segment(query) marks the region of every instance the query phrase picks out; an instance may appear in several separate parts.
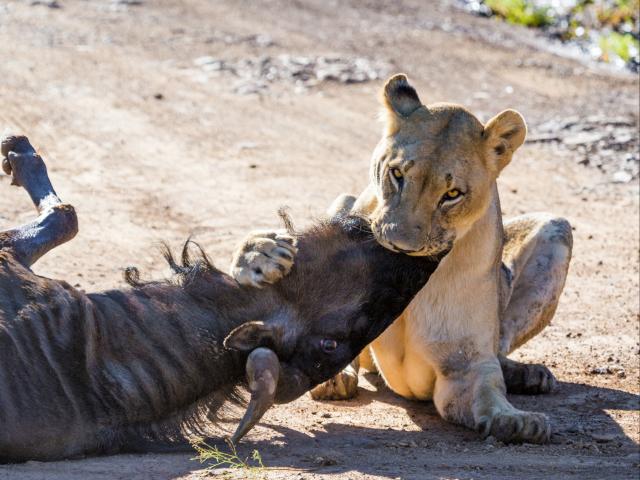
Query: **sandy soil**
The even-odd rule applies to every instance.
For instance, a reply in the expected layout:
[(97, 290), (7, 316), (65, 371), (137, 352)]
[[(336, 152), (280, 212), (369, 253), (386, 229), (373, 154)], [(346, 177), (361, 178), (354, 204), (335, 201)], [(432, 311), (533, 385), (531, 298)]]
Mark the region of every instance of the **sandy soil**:
[[(147, 277), (167, 274), (155, 246), (162, 239), (177, 247), (192, 233), (221, 265), (226, 265), (236, 242), (251, 228), (277, 226), (276, 208), (286, 203), (300, 224), (317, 215), (341, 192), (358, 192), (367, 182), (369, 155), (379, 136), (376, 95), (382, 81), (354, 84), (327, 81), (306, 89), (285, 79), (272, 82), (259, 94), (239, 95), (234, 75), (198, 67), (192, 60), (205, 55), (232, 61), (284, 54), (314, 56), (330, 54), (379, 60), (410, 75), (425, 102), (452, 101), (466, 105), (484, 121), (507, 106), (521, 110), (533, 130), (546, 121), (589, 116), (626, 117), (635, 131), (638, 114), (638, 82), (631, 74), (614, 74), (548, 53), (532, 32), (466, 15), (449, 4), (408, 0), (386, 5), (377, 1), (250, 2), (191, 0), (182, 2), (157, 0), (129, 6), (124, 2), (59, 0), (60, 9), (30, 2), (0, 2), (0, 127), (25, 132), (46, 156), (53, 181), (61, 197), (77, 206), (81, 223), (79, 237), (46, 257), (35, 268), (38, 273), (65, 279), (90, 291), (122, 284), (122, 268), (135, 263)], [(242, 455), (258, 448), (268, 469), (251, 474), (259, 478), (315, 479), (538, 478), (639, 478), (639, 404), (638, 182), (612, 183), (610, 174), (578, 163), (590, 152), (538, 141), (524, 146), (499, 182), (506, 216), (544, 209), (568, 217), (575, 228), (575, 255), (564, 296), (552, 325), (513, 356), (547, 364), (561, 381), (557, 392), (547, 396), (510, 398), (517, 407), (548, 413), (554, 424), (552, 444), (509, 446), (482, 441), (475, 433), (443, 422), (431, 404), (406, 401), (389, 392), (375, 375), (366, 375), (356, 401), (317, 403), (307, 397), (272, 410), (241, 446)], [(248, 471), (209, 471), (187, 454), (129, 455), (0, 467), (1, 479), (98, 479), (195, 478), (217, 474), (246, 479)], [(26, 195), (0, 176), (0, 227), (11, 226), (34, 216)]]

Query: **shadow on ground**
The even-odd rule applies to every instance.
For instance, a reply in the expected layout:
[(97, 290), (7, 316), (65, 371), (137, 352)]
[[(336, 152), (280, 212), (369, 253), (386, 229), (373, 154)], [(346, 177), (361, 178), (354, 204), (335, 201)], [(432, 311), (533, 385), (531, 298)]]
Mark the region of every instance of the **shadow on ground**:
[[(426, 479), (447, 477), (485, 479), (502, 478), (558, 478), (571, 477), (583, 479), (620, 478), (636, 478), (640, 457), (637, 444), (627, 436), (615, 418), (616, 412), (640, 409), (640, 396), (623, 391), (574, 383), (561, 383), (555, 393), (542, 396), (510, 396), (510, 400), (519, 408), (544, 412), (550, 416), (554, 429), (551, 445), (505, 445), (481, 439), (475, 432), (445, 422), (440, 418), (431, 402), (412, 402), (399, 397), (387, 389), (376, 376), (368, 376), (378, 390), (361, 389), (357, 398), (346, 402), (313, 402), (303, 398), (302, 405), (308, 423), (298, 430), (282, 425), (292, 407), (283, 405), (276, 409), (277, 421), (264, 424), (237, 448), (241, 457), (249, 456), (255, 448), (259, 451), (268, 470), (265, 478), (279, 478), (287, 472), (298, 471), (304, 476), (353, 473), (381, 478)], [(113, 478), (114, 468), (125, 470), (128, 478), (198, 478), (207, 465), (194, 460), (195, 452), (182, 450), (173, 453), (90, 458), (72, 461), (45, 463), (34, 462), (0, 467), (0, 478), (35, 478), (79, 480), (90, 470), (94, 479)], [(405, 410), (407, 420), (403, 428), (370, 427), (350, 424), (335, 417), (351, 407), (369, 410), (372, 416), (379, 412)], [(226, 449), (223, 438), (210, 438), (207, 443)], [(243, 478), (244, 472), (225, 472), (231, 478)], [(313, 419), (325, 418), (327, 410), (333, 412), (327, 420), (318, 425)]]
[[(402, 478), (436, 478), (463, 471), (473, 472), (473, 478), (491, 478), (500, 474), (517, 478), (521, 475), (544, 478), (573, 475), (583, 478), (637, 478), (638, 446), (624, 431), (615, 418), (615, 411), (631, 411), (640, 409), (640, 396), (619, 390), (574, 383), (561, 383), (554, 394), (537, 396), (511, 395), (510, 399), (517, 408), (547, 413), (551, 419), (554, 430), (551, 445), (506, 445), (481, 439), (475, 432), (444, 422), (431, 402), (412, 402), (396, 396), (375, 379), (369, 378), (377, 386), (378, 392), (361, 389), (358, 398), (347, 402), (323, 402), (335, 406), (363, 408), (375, 401), (405, 408), (414, 426), (406, 429), (371, 428), (340, 423), (326, 423), (320, 428), (303, 433), (280, 425), (268, 425), (278, 436), (271, 439), (244, 443), (240, 450), (245, 453), (258, 448), (269, 467), (291, 467), (304, 471), (328, 473), (356, 472), (392, 478), (398, 477), (397, 465), (402, 464)], [(380, 451), (376, 462), (364, 462), (370, 455), (359, 453), (369, 449)]]

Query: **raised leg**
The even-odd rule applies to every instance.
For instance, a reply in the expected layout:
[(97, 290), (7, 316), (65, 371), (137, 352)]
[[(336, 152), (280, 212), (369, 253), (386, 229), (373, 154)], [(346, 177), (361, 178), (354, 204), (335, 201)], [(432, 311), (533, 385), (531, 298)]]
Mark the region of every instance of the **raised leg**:
[(507, 359), (507, 355), (543, 330), (550, 322), (556, 310), (565, 282), (571, 257), (572, 245), (571, 227), (565, 219), (542, 213), (520, 216), (505, 223), (505, 242), (503, 258), (502, 299), (503, 308), (500, 327), (499, 357), (508, 391), (512, 393), (526, 393), (530, 394), (545, 393), (552, 390), (556, 382), (551, 372), (544, 365), (529, 365)]
[(0, 146), (0, 151), (3, 158), (2, 166), (5, 173), (12, 176), (12, 184), (23, 187), (29, 194), (38, 212), (38, 216), (35, 220), (24, 225), (7, 231), (0, 232), (0, 249), (10, 250), (18, 261), (29, 267), (46, 253), (55, 247), (73, 238), (78, 230), (78, 223), (74, 208), (70, 205), (63, 204), (55, 192), (48, 177), (46, 167), (42, 159), (31, 145), (26, 136), (8, 136), (2, 139)]

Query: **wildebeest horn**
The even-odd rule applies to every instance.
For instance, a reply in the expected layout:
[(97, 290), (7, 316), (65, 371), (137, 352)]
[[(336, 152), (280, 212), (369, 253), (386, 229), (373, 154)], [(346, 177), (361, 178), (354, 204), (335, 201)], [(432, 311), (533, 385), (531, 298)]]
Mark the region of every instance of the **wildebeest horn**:
[(230, 441), (235, 444), (258, 422), (267, 410), (273, 405), (279, 378), (280, 370), (280, 366), (278, 358), (272, 350), (261, 347), (252, 351), (247, 358), (246, 367), (246, 372), (249, 389), (251, 396), (248, 407), (235, 432)]

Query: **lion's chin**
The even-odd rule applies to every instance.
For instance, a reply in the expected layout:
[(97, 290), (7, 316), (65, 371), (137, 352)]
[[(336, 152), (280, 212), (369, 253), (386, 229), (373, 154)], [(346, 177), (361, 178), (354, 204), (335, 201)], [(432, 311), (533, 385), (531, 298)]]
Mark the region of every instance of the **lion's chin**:
[(412, 252), (406, 252), (407, 255), (417, 257), (427, 257), (431, 260), (438, 261), (442, 260), (451, 250), (453, 246), (453, 241), (450, 241), (442, 248), (436, 250), (427, 246), (420, 250)]
[(443, 248), (436, 250), (427, 246), (423, 247), (422, 249), (411, 251), (401, 249), (390, 243), (385, 241), (378, 241), (382, 246), (396, 253), (401, 253), (409, 256), (416, 257), (428, 257), (430, 260), (439, 261), (443, 258), (449, 253), (453, 245), (453, 241), (444, 246)]

